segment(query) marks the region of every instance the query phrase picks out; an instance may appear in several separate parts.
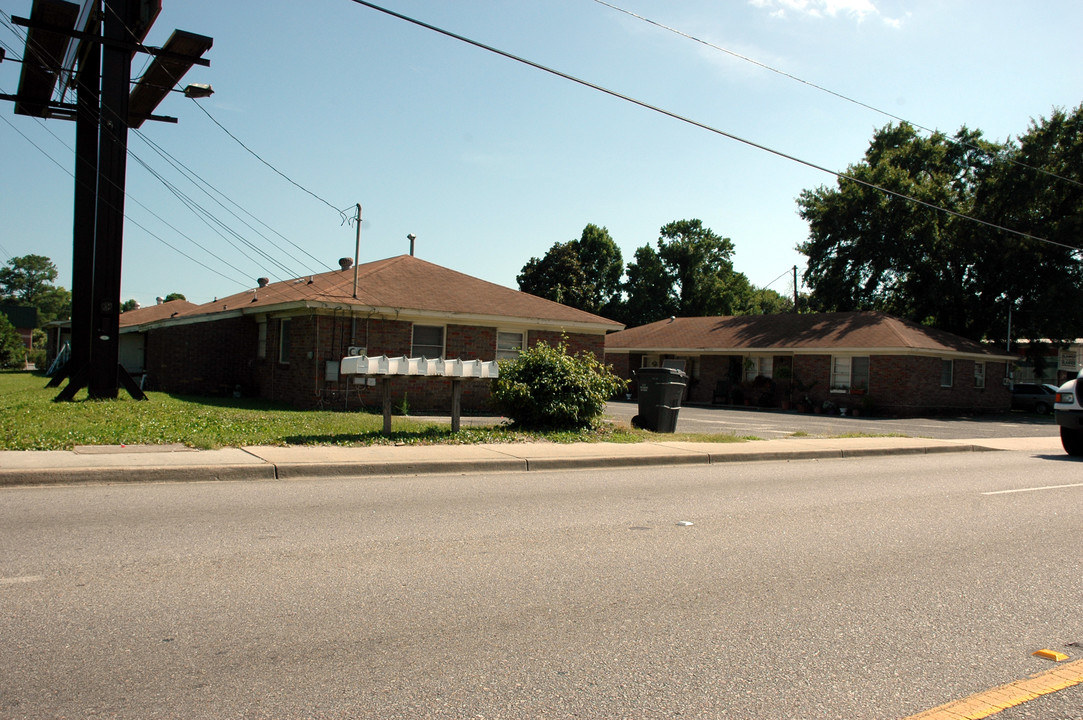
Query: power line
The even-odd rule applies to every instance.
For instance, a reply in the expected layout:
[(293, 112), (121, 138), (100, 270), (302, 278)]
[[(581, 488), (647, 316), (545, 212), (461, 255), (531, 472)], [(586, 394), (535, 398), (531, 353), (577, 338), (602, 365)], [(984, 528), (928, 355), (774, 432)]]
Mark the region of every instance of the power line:
[[(148, 138), (141, 132), (137, 130), (136, 134), (149, 144), (161, 156), (183, 175), (187, 172), (186, 178), (198, 187), (221, 207), (235, 217), (243, 224), (285, 255), (292, 261), (305, 267), (305, 262), (300, 261), (279, 245), (271, 240), (240, 218), (204, 189), (203, 185), (211, 189), (246, 214), (276, 234), (295, 248), (308, 256), (319, 265), (320, 261), (310, 254), (300, 246), (268, 226), (197, 174), (170, 155)], [(129, 147), (127, 152), (149, 172), (161, 182), (190, 209), (206, 223), (200, 213), (208, 217), (262, 257), (285, 270), (287, 276), (295, 276), (300, 274), (285, 266), (261, 248), (247, 240), (189, 197), (183, 195), (176, 186), (172, 185), (156, 172)], [(221, 236), (250, 261), (260, 264), (258, 260), (248, 255), (225, 236)], [(138, 42), (138, 38), (126, 25), (125, 27), (129, 35)], [(138, 44), (146, 50), (146, 45)], [(212, 225), (212, 231), (218, 232)], [(178, 164), (184, 171), (178, 169)], [(303, 268), (311, 272), (310, 268)], [(110, 12), (115, 12), (110, 7)], [(19, 33), (12, 28), (13, 32)], [(221, 258), (215, 257), (223, 262)]]
[(1002, 153), (996, 153), (980, 146), (957, 138), (952, 138), (938, 131), (921, 125), (846, 95), (809, 81), (736, 52), (630, 11), (603, 0), (592, 0), (597, 3), (731, 56), (838, 98), (932, 134), (941, 134), (949, 142), (973, 149), (995, 158), (1002, 159), (1021, 167), (1079, 186), (1083, 186), (1081, 182), (1017, 160)]
[[(126, 152), (150, 174), (160, 182), (213, 231), (221, 237), (248, 260), (259, 265), (259, 261), (249, 255), (221, 232), (223, 231), (231, 235), (260, 255), (283, 270), (288, 277), (296, 277), (306, 273), (297, 273), (239, 234), (172, 184), (129, 147)], [(209, 196), (200, 183), (210, 188), (252, 218), (319, 263), (319, 261), (298, 245), (274, 230), (247, 211), (241, 206), (167, 153), (140, 132), (135, 132), (169, 162), (175, 169)], [(178, 229), (137, 199), (128, 195), (133, 201), (163, 224), (224, 265), (236, 270), (242, 277), (247, 274), (235, 265), (229, 262)], [(128, 214), (124, 214), (125, 219), (174, 251), (210, 271), (243, 287), (248, 287), (247, 283), (238, 281), (188, 254), (166, 241), (132, 218)], [(40, 152), (74, 179), (73, 173), (56, 160), (47, 152), (5, 118), (6, 122)], [(215, 202), (245, 225), (295, 262), (300, 262), (282, 248), (250, 226), (216, 199), (212, 197)], [(47, 131), (70, 151), (75, 151), (47, 127), (42, 119), (35, 118)], [(28, 36), (24, 36), (9, 24), (8, 28), (25, 42), (29, 41)], [(102, 128), (106, 132), (113, 132), (107, 124), (102, 124)], [(178, 164), (186, 169), (187, 174), (177, 168)], [(76, 104), (87, 102), (77, 97)], [(125, 26), (129, 34), (135, 37), (130, 28)], [(217, 230), (211, 222), (221, 227), (222, 231)]]
[[(242, 283), (231, 277), (225, 275), (215, 268), (210, 266), (191, 256), (165, 240), (126, 214), (125, 219), (141, 229), (149, 235), (184, 257), (212, 272), (232, 282), (236, 282), (244, 287), (248, 287), (246, 283)], [(0, 114), (0, 119), (2, 119), (38, 151), (70, 177), (75, 178), (74, 174), (60, 163), (28, 136), (20, 130), (5, 117)], [(149, 212), (165, 225), (213, 256), (214, 255), (199, 245), (151, 211), (136, 199), (129, 196), (131, 200)]]
[[(288, 182), (333, 210), (341, 216), (344, 222), (348, 219), (344, 210), (340, 210), (319, 195), (298, 183), (274, 166), (245, 144), (209, 113), (210, 112), (193, 98), (196, 107), (205, 114), (224, 132), (245, 150), (262, 163)], [(145, 52), (149, 52), (149, 49), (125, 23), (125, 28), (135, 44)], [(111, 8), (107, 2), (105, 8), (116, 17), (116, 11)], [(171, 76), (174, 86), (180, 83), (180, 78)]]
[[(208, 188), (249, 216), (269, 229), (275, 231), (246, 210), (199, 175), (186, 166), (139, 130), (134, 133), (146, 143), (161, 157), (178, 172), (220, 207), (254, 233), (263, 239), (293, 262), (298, 264), (309, 272), (313, 271), (303, 262), (245, 221), (208, 191)], [(297, 276), (291, 270), (275, 260), (264, 250), (237, 236), (254, 250), (287, 270), (288, 275)], [(281, 234), (275, 233), (319, 264), (319, 260)], [(197, 204), (204, 213), (207, 211)]]
[(298, 183), (285, 174), (250, 148), (209, 113), (203, 105), (193, 100), (196, 106), (201, 111), (216, 125), (240, 146), (258, 160), (288, 182), (332, 209), (342, 217), (344, 222), (349, 219), (344, 210), (339, 209), (323, 198)]
[(891, 189), (869, 182), (848, 174), (833, 170), (679, 114), (530, 60), (468, 38), (419, 20), (374, 4), (365, 0), (349, 0), (352, 2), (459, 41), (531, 67), (657, 113), (730, 139), (746, 145), (833, 176), (841, 180), (847, 180), (888, 195), (902, 199), (942, 213), (1027, 239), (1078, 251), (1082, 248), (1058, 242), (1006, 227), (949, 209)]

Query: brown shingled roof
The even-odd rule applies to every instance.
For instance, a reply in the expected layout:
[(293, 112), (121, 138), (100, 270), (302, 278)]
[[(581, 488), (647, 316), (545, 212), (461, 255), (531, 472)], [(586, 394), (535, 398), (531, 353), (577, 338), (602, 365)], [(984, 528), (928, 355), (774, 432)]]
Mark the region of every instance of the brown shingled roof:
[(826, 351), (842, 349), (911, 352), (954, 353), (996, 355), (982, 345), (956, 335), (877, 312), (844, 312), (840, 313), (756, 315), (742, 316), (673, 318), (611, 334), (606, 337), (606, 351), (749, 351), (755, 350)]
[(206, 314), (232, 311), (271, 310), (276, 306), (308, 302), (386, 309), (478, 316), (495, 316), (558, 323), (601, 325), (600, 330), (615, 330), (623, 327), (620, 323), (535, 296), (492, 283), (407, 255), (357, 265), (357, 298), (353, 298), (354, 286), (354, 267), (269, 284), (265, 287), (246, 291), (199, 306), (193, 314)]
[(191, 312), (200, 306), (185, 300), (178, 299), (121, 313), (119, 317), (119, 326), (123, 328), (155, 322), (175, 316), (183, 315)]

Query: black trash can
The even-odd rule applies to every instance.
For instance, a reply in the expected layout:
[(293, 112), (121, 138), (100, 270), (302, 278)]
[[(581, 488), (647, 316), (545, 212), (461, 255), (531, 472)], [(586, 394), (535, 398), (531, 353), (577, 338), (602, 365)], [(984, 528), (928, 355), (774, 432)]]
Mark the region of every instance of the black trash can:
[(678, 415), (688, 376), (679, 370), (668, 368), (641, 368), (635, 372), (638, 389), (638, 415), (632, 419), (633, 426), (661, 433), (671, 433), (675, 432)]

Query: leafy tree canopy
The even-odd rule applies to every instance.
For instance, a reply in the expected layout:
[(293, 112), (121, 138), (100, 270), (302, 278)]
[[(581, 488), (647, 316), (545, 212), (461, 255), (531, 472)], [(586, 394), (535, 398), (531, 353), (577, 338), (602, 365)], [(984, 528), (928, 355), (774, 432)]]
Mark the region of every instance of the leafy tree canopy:
[(0, 368), (20, 368), (24, 366), (27, 349), (17, 330), (4, 314), (0, 314)]
[(637, 249), (634, 261), (628, 265), (625, 288), (627, 299), (623, 321), (630, 325), (646, 324), (672, 315), (688, 316), (731, 315), (746, 312), (750, 304), (752, 288), (745, 275), (734, 270), (732, 260), (734, 249), (731, 239), (720, 236), (697, 219), (672, 222), (662, 227), (655, 249), (648, 245)]
[(71, 294), (66, 289), (52, 285), (59, 272), (49, 258), (33, 254), (13, 258), (0, 271), (0, 298), (19, 304), (38, 308), (39, 322), (45, 323), (53, 320), (70, 318), (71, 309)]
[(165, 296), (163, 302), (168, 302), (174, 300), (186, 300), (186, 296), (181, 293), (177, 292), (173, 292)]
[(798, 201), (801, 216), (809, 223), (809, 239), (797, 248), (809, 258), (805, 281), (812, 288), (811, 305), (820, 310), (881, 310), (979, 340), (1006, 338), (1009, 309), (1013, 314), (1013, 336), (1036, 339), (1076, 337), (1083, 319), (1083, 271), (1079, 249), (1083, 223), (1083, 106), (1069, 114), (1061, 111), (1035, 122), (1017, 142), (993, 143), (983, 139), (981, 132), (962, 127), (952, 138), (940, 133), (922, 137), (910, 124), (888, 125), (875, 133), (863, 160), (845, 171), (854, 178), (955, 212), (1070, 246), (1066, 247), (1023, 238), (841, 178), (836, 186), (803, 191)]
[(532, 257), (517, 278), (520, 290), (596, 314), (605, 314), (620, 298), (623, 260), (619, 249), (606, 228), (589, 223), (584, 229), (579, 239), (553, 245), (543, 258)]

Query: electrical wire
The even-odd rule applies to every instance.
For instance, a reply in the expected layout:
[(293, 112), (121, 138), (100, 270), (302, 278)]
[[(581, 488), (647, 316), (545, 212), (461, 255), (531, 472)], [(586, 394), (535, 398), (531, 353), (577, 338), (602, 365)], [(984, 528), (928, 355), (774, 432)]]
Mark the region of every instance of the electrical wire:
[(831, 175), (840, 180), (847, 180), (876, 191), (955, 217), (1023, 238), (1080, 252), (1080, 247), (1069, 245), (1010, 228), (925, 201), (917, 198), (814, 163), (660, 107), (505, 51), (364, 0), (348, 0), (354, 3), (503, 57), (646, 109), (815, 170)]
[(267, 167), (291, 184), (332, 209), (342, 217), (344, 223), (350, 221), (345, 209), (339, 209), (323, 198), (298, 183), (281, 171), (250, 148), (216, 119), (204, 106), (193, 99), (195, 106), (226, 134), (245, 150)]
[[(249, 255), (233, 241), (229, 239), (228, 234), (232, 236), (268, 261), (282, 269), (287, 276), (294, 277), (303, 274), (296, 272), (282, 263), (253, 243), (249, 241), (182, 192), (142, 159), (128, 146), (127, 151), (130, 156), (160, 182), (217, 234), (249, 260), (260, 264), (257, 260)], [(318, 260), (298, 245), (268, 226), (231, 199), (167, 153), (137, 130), (137, 135), (151, 145), (154, 150), (167, 159), (170, 164), (190, 181), (243, 224), (296, 263), (305, 265), (279, 245), (271, 240), (240, 218), (205, 190), (199, 183), (212, 189), (247, 215), (277, 234), (290, 244), (311, 258), (319, 265)], [(244, 275), (243, 271), (207, 249), (191, 238), (186, 236), (159, 216), (152, 212), (157, 218), (173, 230), (219, 261)], [(177, 165), (184, 167), (188, 175), (178, 169)], [(135, 37), (130, 28), (126, 28), (131, 36)], [(132, 199), (149, 212), (146, 206)], [(116, 18), (115, 11), (110, 10)], [(18, 36), (18, 32), (11, 28)], [(192, 179), (194, 176), (198, 181)]]
[[(192, 98), (193, 103), (202, 112), (216, 125), (240, 146), (258, 160), (288, 182), (338, 213), (345, 223), (349, 221), (345, 211), (337, 208), (332, 204), (317, 194), (295, 181), (277, 168), (249, 147), (234, 134), (230, 131), (220, 122), (201, 104)], [(142, 43), (136, 34), (125, 23), (124, 27), (135, 43), (145, 52), (150, 52), (146, 45)], [(289, 240), (279, 233), (275, 233), (277, 234), (297, 249), (306, 254), (318, 264), (321, 264), (319, 260), (309, 254), (299, 245)], [(114, 18), (121, 19), (107, 2), (105, 4), (106, 10), (113, 15)], [(182, 79), (171, 75), (175, 90)], [(200, 182), (202, 182), (213, 188), (209, 183), (199, 178)], [(242, 207), (230, 200), (237, 208)], [(274, 232), (270, 227), (260, 221), (266, 227)], [(214, 190), (225, 197), (219, 190)], [(245, 211), (251, 217), (256, 217)], [(192, 171), (186, 168), (190, 174)]]
[[(135, 220), (128, 214), (124, 212), (124, 218), (144, 231), (149, 235), (186, 258), (232, 282), (236, 282), (246, 288), (247, 283), (240, 282), (191, 256), (165, 240)], [(177, 229), (148, 207), (130, 194), (125, 194), (130, 200), (153, 216), (176, 233), (219, 261), (239, 272), (242, 277), (246, 274), (235, 266), (223, 259)], [(13, 124), (5, 116), (4, 121), (48, 159), (60, 168), (64, 173), (77, 180), (72, 172), (54, 158), (50, 154)], [(49, 128), (41, 118), (34, 118), (44, 130), (70, 151), (74, 153), (74, 149)], [(129, 150), (129, 154), (142, 165), (142, 161)]]
[[(149, 235), (179, 254), (206, 269), (232, 282), (238, 283), (243, 287), (247, 287), (247, 283), (241, 282), (229, 276), (191, 256), (165, 240), (125, 213), (125, 220), (140, 228)], [(2, 119), (38, 151), (70, 177), (75, 178), (74, 174), (18, 128), (5, 117), (0, 114), (0, 119)], [(186, 239), (191, 240), (171, 226), (135, 199), (128, 196), (132, 201), (152, 214), (169, 227)]]
[(951, 137), (937, 131), (828, 88), (809, 81), (741, 54), (620, 7), (604, 0), (592, 0), (594, 2), (721, 52), (835, 97), (842, 100), (911, 126), (931, 134), (942, 134), (946, 141), (978, 151), (988, 156), (1079, 186), (1083, 186), (1083, 182), (1054, 173), (1043, 168), (1037, 167), (1017, 160), (1004, 153), (992, 152), (988, 149), (960, 139)]
[(788, 269), (780, 275), (762, 287), (762, 289), (767, 289), (776, 282), (784, 277), (788, 276), (793, 272), (792, 269)]
[(292, 241), (284, 235), (268, 225), (234, 201), (230, 197), (200, 176), (175, 157), (166, 151), (141, 131), (137, 130), (136, 135), (153, 149), (178, 171), (185, 176), (208, 196), (247, 227), (300, 265), (305, 266), (305, 263), (292, 255), (286, 250), (231, 211), (211, 194), (208, 190), (212, 191), (217, 195), (266, 229), (297, 249), (318, 265), (322, 262), (306, 250)]
[[(230, 263), (178, 229), (137, 199), (129, 194), (125, 192), (125, 194), (130, 200), (153, 216), (169, 228), (224, 265), (229, 267), (236, 271), (243, 277), (248, 274), (241, 270), (235, 265)], [(130, 147), (126, 147), (127, 154), (147, 170), (150, 174), (158, 179), (166, 185), (168, 189), (173, 190), (168, 182), (145, 163)], [(207, 265), (193, 258), (189, 255), (180, 251), (174, 246), (166, 242), (155, 234), (150, 232), (143, 226), (135, 221), (126, 213), (123, 214), (125, 218), (171, 248), (181, 253), (183, 256), (196, 262), (203, 267), (210, 268)], [(41, 152), (65, 172), (70, 176), (74, 177), (72, 172), (59, 163), (43, 149), (15, 128), (23, 137), (29, 141)], [(35, 118), (41, 126), (59, 142), (74, 153), (74, 149), (53, 132), (44, 122), (41, 118)], [(109, 123), (104, 123), (100, 127), (103, 132), (113, 134)], [(273, 262), (277, 262), (268, 255), (249, 243), (252, 248), (262, 254), (269, 260)], [(258, 265), (261, 264), (253, 258), (242, 251), (239, 252), (245, 256), (247, 260), (254, 262)], [(233, 282), (237, 282), (236, 278), (231, 278), (219, 272), (214, 271)], [(116, 188), (121, 189), (111, 180), (107, 180)], [(77, 98), (77, 104), (87, 102)], [(287, 274), (293, 274), (288, 268), (287, 269)], [(238, 283), (246, 287), (248, 283)], [(29, 41), (28, 35), (26, 40)]]

